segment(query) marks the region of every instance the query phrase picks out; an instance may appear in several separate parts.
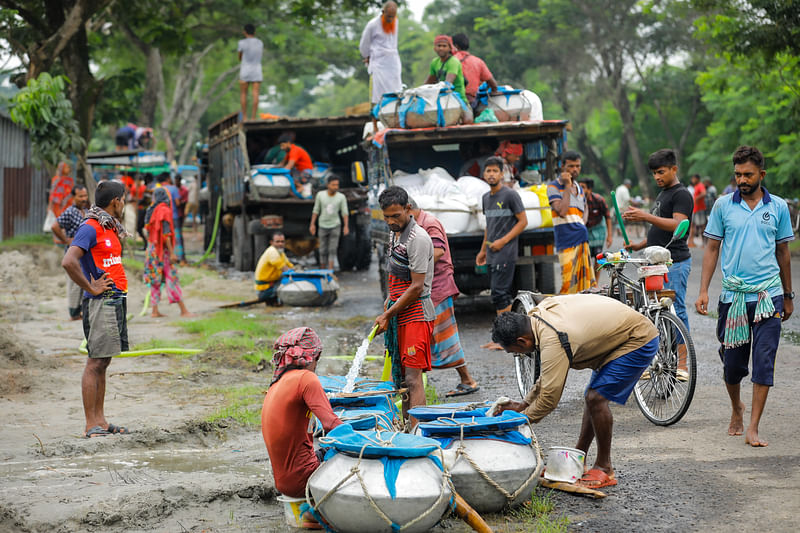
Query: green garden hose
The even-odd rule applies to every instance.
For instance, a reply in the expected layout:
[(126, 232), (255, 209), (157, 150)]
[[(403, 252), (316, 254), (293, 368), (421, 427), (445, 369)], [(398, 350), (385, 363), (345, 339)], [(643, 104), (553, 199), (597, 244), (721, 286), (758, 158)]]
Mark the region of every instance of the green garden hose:
[[(149, 355), (167, 354), (170, 355), (189, 355), (203, 352), (204, 350), (200, 349), (172, 347), (167, 347), (163, 348), (155, 348), (143, 350), (123, 351), (116, 357), (135, 357)], [(79, 353), (88, 354), (87, 347), (87, 342), (84, 338), (79, 348)]]
[(219, 224), (220, 220), (222, 204), (222, 195), (218, 199), (217, 205), (214, 225), (211, 238), (209, 245), (207, 249), (203, 255), (195, 264), (203, 262), (211, 253), (214, 247), (215, 242)]

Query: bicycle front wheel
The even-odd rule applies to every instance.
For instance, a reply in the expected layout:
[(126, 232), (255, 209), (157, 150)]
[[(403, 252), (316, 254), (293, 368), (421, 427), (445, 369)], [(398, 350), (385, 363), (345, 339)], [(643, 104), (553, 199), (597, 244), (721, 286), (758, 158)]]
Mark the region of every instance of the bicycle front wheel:
[(684, 416), (692, 400), (696, 384), (696, 358), (695, 349), (687, 328), (677, 316), (667, 311), (662, 311), (656, 316), (655, 323), (659, 333), (659, 348), (651, 364), (640, 378), (634, 389), (636, 403), (646, 418), (657, 425), (666, 426), (674, 424)]

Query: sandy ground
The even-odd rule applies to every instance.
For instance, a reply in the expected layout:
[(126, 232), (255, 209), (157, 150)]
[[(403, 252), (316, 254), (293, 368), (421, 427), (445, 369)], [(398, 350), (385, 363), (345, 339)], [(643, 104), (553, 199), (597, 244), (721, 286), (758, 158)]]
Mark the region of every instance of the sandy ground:
[[(231, 420), (205, 421), (224, 404), (224, 391), (238, 387), (266, 388), (271, 372), (204, 353), (189, 357), (157, 356), (115, 359), (109, 369), (106, 409), (108, 421), (134, 429), (133, 435), (84, 440), (79, 382), (85, 358), (76, 351), (82, 339), (81, 324), (66, 320), (64, 275), (59, 266), (61, 254), (54, 246), (0, 251), (0, 401), (3, 405), (1, 442), (0, 531), (284, 531), (283, 511), (276, 502), (270, 467), (259, 428), (242, 426)], [(646, 421), (632, 400), (625, 406), (614, 406), (615, 430), (612, 454), (619, 481), (605, 500), (591, 500), (561, 493), (555, 494), (556, 512), (567, 516), (575, 531), (628, 531), (657, 530), (728, 531), (732, 526), (743, 530), (792, 531), (800, 530), (800, 454), (796, 448), (796, 401), (800, 379), (800, 347), (785, 338), (780, 345), (774, 386), (760, 429), (771, 445), (757, 450), (745, 445), (743, 437), (726, 436), (730, 408), (721, 380), (721, 369), (713, 336), (714, 319), (691, 313), (690, 320), (698, 354), (699, 383), (689, 413), (676, 425), (664, 429)], [(267, 320), (277, 332), (300, 325), (313, 326), (322, 336), (328, 354), (352, 353), (381, 307), (375, 266), (370, 271), (340, 274), (341, 294), (335, 305), (326, 309), (252, 307), (239, 311), (243, 320)], [(458, 307), (457, 315), (471, 373), (481, 382), (481, 391), (464, 399), (493, 399), (501, 394), (517, 396), (512, 358), (477, 348), (487, 339), (493, 311), (473, 302)], [(220, 304), (253, 298), (250, 275), (187, 267), (185, 294), (189, 309), (206, 317)], [(582, 392), (590, 373), (572, 372), (559, 408), (534, 429), (544, 447), (575, 445), (582, 409)], [(129, 312), (137, 315), (128, 326), (132, 345), (154, 339), (173, 339), (176, 345), (192, 343), (175, 324), (181, 320), (175, 305), (162, 308), (168, 318), (139, 317), (146, 290), (138, 276), (130, 275)], [(455, 371), (431, 372), (430, 379), (441, 395), (457, 383)], [(703, 251), (695, 248), (688, 298), (693, 302), (697, 293)], [(522, 531), (524, 526), (500, 514), (487, 517), (496, 531)], [(347, 366), (342, 360), (324, 359), (319, 373), (345, 374)], [(468, 531), (463, 524), (450, 518), (437, 527), (437, 531)], [(785, 326), (797, 343), (800, 321), (796, 315)], [(794, 286), (799, 288), (800, 263), (793, 262)], [(745, 380), (743, 390), (749, 414), (750, 383)], [(199, 235), (191, 236), (189, 249), (199, 250)], [(375, 377), (380, 370), (374, 362), (365, 371)], [(712, 300), (718, 295), (719, 275), (715, 276)], [(380, 353), (381, 342), (374, 342), (370, 353)], [(262, 394), (252, 397), (253, 406), (261, 405)]]

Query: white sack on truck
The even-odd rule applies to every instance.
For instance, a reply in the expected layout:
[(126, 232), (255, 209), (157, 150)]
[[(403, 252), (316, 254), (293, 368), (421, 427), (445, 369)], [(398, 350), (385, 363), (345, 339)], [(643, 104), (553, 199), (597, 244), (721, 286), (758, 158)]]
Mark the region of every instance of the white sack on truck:
[(405, 91), (398, 111), (400, 128), (422, 128), (451, 126), (459, 123), (462, 118), (467, 116), (468, 112), (466, 105), (444, 81), (436, 84), (424, 85)]

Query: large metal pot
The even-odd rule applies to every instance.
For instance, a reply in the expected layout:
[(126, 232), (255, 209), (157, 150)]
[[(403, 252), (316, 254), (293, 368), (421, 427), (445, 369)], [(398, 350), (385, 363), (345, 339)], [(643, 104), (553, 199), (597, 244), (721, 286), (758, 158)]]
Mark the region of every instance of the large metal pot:
[[(437, 523), (448, 509), (451, 493), (442, 471), (428, 458), (410, 458), (405, 460), (399, 470), (396, 482), (396, 497), (392, 500), (384, 477), (384, 463), (379, 459), (356, 458), (339, 452), (323, 463), (309, 479), (309, 490), (315, 501), (317, 510), (333, 529), (342, 533), (393, 533), (392, 525), (382, 518), (375, 507), (379, 509), (395, 524), (402, 527), (416, 519), (420, 519), (403, 531), (410, 533), (427, 531)], [(357, 465), (369, 498), (368, 498), (358, 478), (354, 475), (329, 495), (336, 485), (351, 474), (351, 469)]]
[[(509, 495), (518, 494), (512, 500), (487, 481), (465, 456), (459, 456), (449, 470), (455, 490), (478, 512), (498, 512), (507, 505), (511, 507), (516, 506), (530, 499), (531, 493), (537, 484), (543, 465), (540, 457), (534, 446), (518, 444), (485, 438), (487, 439), (464, 439), (463, 444), (464, 452), (484, 474), (502, 488)], [(461, 444), (456, 439), (447, 450), (457, 450)]]

